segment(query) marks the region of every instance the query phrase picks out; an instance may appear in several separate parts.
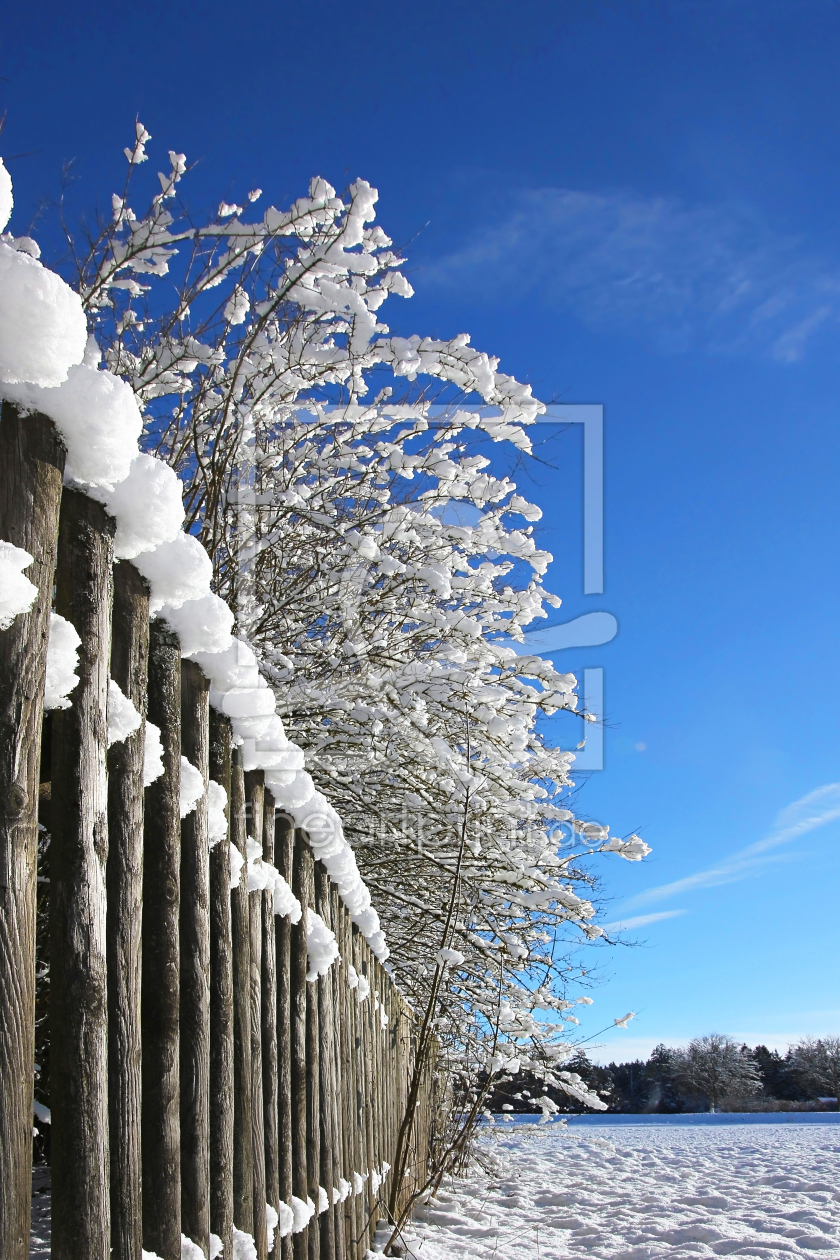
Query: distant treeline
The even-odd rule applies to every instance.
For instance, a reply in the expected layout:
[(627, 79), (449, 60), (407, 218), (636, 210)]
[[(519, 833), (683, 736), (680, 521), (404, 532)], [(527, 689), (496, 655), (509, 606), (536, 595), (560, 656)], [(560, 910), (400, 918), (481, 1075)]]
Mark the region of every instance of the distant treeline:
[[(648, 1059), (602, 1065), (592, 1063), (582, 1050), (564, 1066), (577, 1074), (606, 1102), (610, 1113), (677, 1113), (709, 1110), (709, 1096), (686, 1082), (685, 1053), (660, 1044), (655, 1048)], [(752, 1047), (739, 1046), (739, 1057), (750, 1075), (755, 1074), (754, 1085), (717, 1101), (717, 1109), (725, 1111), (808, 1110), (837, 1110), (836, 1097), (827, 1102), (820, 1081), (803, 1069), (802, 1054), (794, 1046), (784, 1055), (763, 1045)], [(562, 1112), (580, 1112), (582, 1105), (560, 1091), (546, 1086), (530, 1073), (521, 1073), (514, 1079), (501, 1084), (489, 1095), (488, 1108), (491, 1112), (532, 1112), (537, 1109), (536, 1099), (548, 1095)]]

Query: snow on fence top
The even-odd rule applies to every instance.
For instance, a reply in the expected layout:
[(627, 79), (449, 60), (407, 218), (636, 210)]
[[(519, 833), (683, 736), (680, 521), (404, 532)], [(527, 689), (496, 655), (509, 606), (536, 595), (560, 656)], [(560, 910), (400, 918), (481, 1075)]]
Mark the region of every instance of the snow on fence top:
[[(315, 857), (323, 862), (352, 918), (381, 962), (389, 956), (383, 931), (337, 814), (304, 769), (304, 752), (287, 738), (271, 691), (249, 642), (233, 636), (233, 613), (211, 590), (212, 564), (198, 540), (183, 531), (184, 514), (180, 481), (172, 468), (137, 448), (144, 422), (134, 392), (122, 379), (99, 367), (99, 348), (88, 332), (81, 300), (59, 276), (40, 264), (38, 247), (30, 237), (15, 238), (5, 231), (0, 241), (0, 396), (28, 411), (38, 411), (52, 418), (67, 447), (65, 483), (100, 501), (116, 520), (115, 555), (132, 562), (150, 583), (150, 613), (164, 619), (178, 635), (183, 656), (195, 660), (211, 682), (210, 704), (230, 718), (234, 742), (242, 749), (244, 769), (262, 769), (273, 799), (308, 835)], [(23, 573), (33, 557), (0, 540), (0, 628), (31, 606), (37, 590)], [(54, 660), (49, 699), (53, 708), (62, 705), (75, 683), (75, 647), (57, 617), (51, 630), (60, 659)], [(0, 158), (0, 232), (5, 228), (13, 208), (12, 181)]]

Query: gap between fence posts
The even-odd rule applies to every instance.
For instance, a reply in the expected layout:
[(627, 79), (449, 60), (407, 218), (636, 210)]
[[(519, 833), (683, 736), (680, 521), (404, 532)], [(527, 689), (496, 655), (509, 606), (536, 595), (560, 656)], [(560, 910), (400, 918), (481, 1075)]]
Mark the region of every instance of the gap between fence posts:
[(35, 1009), (35, 939), (39, 772), (46, 659), (65, 451), (53, 425), (43, 414), (21, 415), (13, 405), (3, 401), (0, 416), (0, 539), (26, 550), (34, 559), (25, 574), (39, 591), (32, 606), (0, 634), (0, 1099), (0, 1254), (7, 1260), (28, 1260), (30, 1220)]
[(178, 638), (157, 618), (150, 625), (148, 719), (160, 728), (165, 772), (145, 790), (141, 1011), (142, 1059), (142, 1151), (143, 1247), (165, 1260), (179, 1260), (181, 1247), (181, 1169), (179, 1059), (180, 973), (179, 915), (180, 907), (180, 850), (181, 656)]
[(209, 1254), (210, 1214), (210, 1004), (209, 976), (210, 960), (210, 906), (207, 784), (209, 779), (209, 682), (196, 663), (185, 659), (181, 663), (181, 753), (200, 774), (204, 790), (194, 809), (181, 820), (180, 977), (180, 1050), (181, 1200), (181, 1232)]
[(149, 587), (140, 572), (125, 560), (113, 566), (114, 593), (109, 674), (143, 719), (138, 729), (108, 750), (108, 855), (106, 873), (107, 915), (109, 1145), (110, 1155), (111, 1260), (136, 1260), (142, 1245), (141, 1138), (142, 1091), (141, 1008), (141, 976), (145, 718), (147, 699), (149, 639)]
[[(231, 934), (230, 845), (229, 832), (214, 844), (209, 857), (210, 905), (210, 1017), (212, 1033), (210, 1043), (210, 1229), (219, 1237), (223, 1247), (222, 1257), (232, 1257), (234, 1135), (233, 1112), (234, 1070), (232, 941)], [(226, 812), (229, 819), (231, 791), (231, 729), (229, 719), (210, 709), (209, 777), (224, 788), (227, 800)]]

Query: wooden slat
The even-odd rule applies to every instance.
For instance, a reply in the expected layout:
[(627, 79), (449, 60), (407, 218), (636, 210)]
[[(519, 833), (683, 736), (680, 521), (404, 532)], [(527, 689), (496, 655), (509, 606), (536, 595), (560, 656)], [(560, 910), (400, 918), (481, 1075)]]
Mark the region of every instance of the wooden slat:
[[(332, 1206), (332, 1187), (337, 1185), (337, 1171), (334, 1161), (336, 1086), (333, 1056), (333, 1020), (332, 969), (310, 986), (316, 991), (318, 1022), (319, 1107), (320, 1129), (320, 1184), (325, 1190), (331, 1206), (319, 1216), (321, 1260), (336, 1260), (336, 1243), (335, 1212)], [(331, 922), (329, 899), (329, 877), (321, 862), (314, 862), (314, 886), (315, 910), (330, 928)]]
[(250, 919), (247, 883), (246, 826), (246, 797), (241, 752), (236, 748), (232, 755), (231, 782), (231, 841), (242, 857), (243, 865), (238, 887), (231, 891), (232, 948), (233, 954), (234, 1066), (234, 1224), (241, 1230), (253, 1235), (254, 1225), (254, 1200), (252, 1066), (251, 1060)]
[[(290, 1205), (293, 1189), (292, 1045), (292, 998), (291, 975), (292, 924), (289, 916), (276, 916), (275, 921), (277, 1000), (278, 1086), (278, 1162), (280, 1197), (285, 1204)], [(275, 825), (275, 859), (278, 869), (291, 887), (293, 880), (294, 823), (287, 815), (277, 814)], [(281, 1240), (279, 1253), (281, 1260), (292, 1260), (293, 1244), (291, 1234)]]
[[(262, 892), (254, 891), (248, 896), (250, 947), (250, 1004), (251, 1078), (253, 1194), (254, 1237), (258, 1260), (267, 1260), (266, 1227), (266, 1200), (262, 1057)], [(264, 816), (264, 775), (262, 770), (246, 772), (245, 785), (248, 814), (248, 834), (261, 848)]]
[[(276, 1211), (280, 1198), (279, 1147), (278, 1142), (278, 1062), (276, 952), (275, 921), (272, 889), (262, 892), (262, 988), (261, 1001), (262, 1035), (263, 1114), (265, 1177), (265, 1199)], [(264, 794), (264, 808), (262, 844), (264, 861), (275, 865), (275, 803), (272, 795), (267, 789)], [(279, 1240), (276, 1235), (270, 1256), (279, 1256)]]
[[(291, 1064), (292, 1180), (294, 1195), (305, 1202), (309, 1191), (307, 1081), (307, 982), (306, 907), (311, 904), (311, 855), (308, 844), (299, 829), (295, 829), (292, 874), (292, 888), (303, 909), (301, 921), (292, 927), (290, 971), (291, 1015), (290, 1021), (291, 1035), (290, 1056)], [(317, 1225), (310, 1225), (293, 1236), (293, 1260), (308, 1260), (310, 1233), (317, 1234)]]
[(32, 1085), (34, 1074), (35, 967), (35, 926), (39, 769), (46, 660), (65, 451), (51, 421), (39, 414), (20, 415), (15, 407), (3, 401), (0, 424), (0, 538), (26, 550), (34, 559), (24, 573), (39, 591), (33, 605), (0, 634), (0, 924), (0, 1208), (0, 1255), (9, 1260), (26, 1260), (29, 1252), (32, 1134)]
[[(233, 1116), (234, 1062), (233, 1011), (233, 972), (231, 927), (230, 840), (226, 837), (213, 845), (209, 860), (210, 895), (210, 1010), (211, 1030), (210, 1055), (210, 1229), (222, 1240), (222, 1257), (232, 1256), (234, 1133)], [(211, 708), (209, 776), (224, 788), (229, 802), (231, 794), (231, 730), (229, 720)]]
[[(140, 1022), (144, 788), (143, 784), (145, 721), (137, 731), (108, 751), (108, 822), (109, 844), (106, 873), (107, 919), (109, 1115), (111, 1235), (112, 1260), (136, 1260), (142, 1245), (141, 1145), (142, 1062)], [(145, 720), (148, 679), (149, 625), (148, 585), (134, 566), (123, 560), (114, 567), (114, 596), (110, 675)]]
[(64, 491), (61, 505), (56, 583), (56, 610), (74, 625), (80, 637), (78, 682), (71, 707), (54, 714), (52, 759), (51, 922), (51, 1063), (53, 1255), (68, 1260), (82, 1255), (91, 1260), (107, 1260), (110, 1249), (110, 1220), (108, 1150), (106, 901), (105, 877), (108, 845), (106, 748), (114, 522), (100, 504), (74, 491)]
[(179, 942), (180, 854), (181, 656), (178, 638), (158, 619), (150, 627), (148, 719), (160, 728), (163, 747), (164, 772), (146, 791), (144, 818), (144, 850), (141, 1007), (142, 1063), (142, 1175), (144, 1248), (167, 1260), (180, 1260), (181, 1193), (179, 1067), (180, 946)]
[(210, 1214), (210, 901), (207, 785), (209, 780), (209, 682), (195, 661), (183, 660), (181, 666), (181, 744), (183, 756), (201, 773), (205, 791), (195, 808), (181, 821), (180, 979), (180, 1112), (181, 1134), (181, 1231), (209, 1254)]

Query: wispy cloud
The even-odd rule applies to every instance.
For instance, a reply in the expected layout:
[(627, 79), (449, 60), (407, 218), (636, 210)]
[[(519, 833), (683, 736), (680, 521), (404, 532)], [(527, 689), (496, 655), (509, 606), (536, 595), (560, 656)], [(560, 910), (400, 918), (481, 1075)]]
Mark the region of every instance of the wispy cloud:
[(840, 320), (840, 260), (821, 260), (808, 251), (799, 237), (774, 231), (744, 205), (690, 206), (674, 198), (648, 197), (625, 191), (601, 193), (547, 188), (515, 192), (495, 222), (482, 226), (462, 248), (425, 268), (422, 284), (471, 294), (532, 296), (572, 312), (589, 325), (633, 330), (653, 338), (661, 347), (677, 351), (699, 346), (714, 351), (765, 350), (784, 363), (798, 360), (817, 335)]
[(773, 854), (773, 850), (840, 817), (840, 783), (831, 783), (819, 788), (794, 802), (780, 812), (773, 827), (764, 838), (740, 850), (721, 862), (678, 880), (646, 890), (628, 899), (626, 906), (637, 906), (665, 899), (689, 891), (738, 881), (756, 873), (771, 862), (782, 860), (789, 855)]
[(685, 910), (669, 910), (626, 918), (615, 922), (602, 924), (605, 931), (615, 933), (625, 930), (637, 929), (654, 923), (683, 915)]

